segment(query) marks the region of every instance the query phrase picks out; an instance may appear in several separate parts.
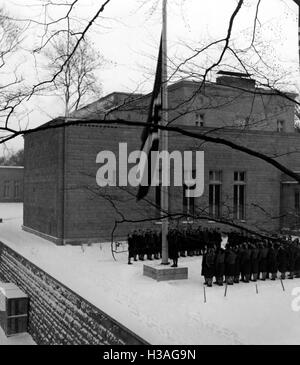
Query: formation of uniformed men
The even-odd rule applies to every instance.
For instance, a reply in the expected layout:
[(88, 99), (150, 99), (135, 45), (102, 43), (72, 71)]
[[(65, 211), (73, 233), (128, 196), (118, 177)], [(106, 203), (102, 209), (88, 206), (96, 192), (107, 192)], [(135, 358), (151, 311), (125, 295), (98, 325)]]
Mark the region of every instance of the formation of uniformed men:
[[(196, 228), (188, 226), (182, 229), (178, 228), (171, 228), (168, 233), (169, 258), (173, 260), (172, 267), (177, 267), (179, 257), (193, 256), (203, 255), (201, 273), (204, 277), (206, 286), (210, 286), (214, 283), (221, 286), (225, 283), (232, 285), (241, 281), (245, 282), (270, 279), (275, 281), (280, 272), (280, 279), (284, 279), (288, 276), (289, 279), (300, 278), (300, 246), (299, 239), (292, 240), (290, 236), (271, 240), (261, 239), (255, 236), (248, 235), (237, 232), (231, 232), (227, 234), (228, 238), (225, 248), (221, 244), (223, 238), (219, 229)], [(161, 232), (148, 229), (146, 230), (136, 230), (128, 235), (128, 264), (131, 264), (131, 258), (135, 261), (140, 260), (152, 260), (161, 258)]]
[[(189, 226), (182, 229), (178, 228), (171, 228), (168, 233), (169, 258), (173, 260), (173, 267), (176, 267), (178, 263), (178, 257), (193, 256), (203, 254), (205, 246), (219, 246), (222, 240), (220, 231), (218, 230), (195, 228)], [(146, 230), (136, 230), (128, 235), (128, 264), (131, 264), (131, 259), (138, 260), (148, 260), (159, 259), (161, 256), (161, 233), (162, 232), (148, 229)]]
[(138, 259), (143, 261), (145, 258), (149, 260), (155, 259), (159, 259), (161, 256), (161, 233), (148, 229), (144, 231), (142, 230), (136, 230), (132, 232), (132, 233), (128, 235), (128, 264), (131, 264), (131, 259), (132, 257), (136, 262)]
[(203, 255), (202, 268), (202, 274), (205, 279), (205, 284), (211, 287), (215, 276), (215, 284), (222, 286), (224, 282), (231, 286), (234, 283), (239, 283), (240, 280), (247, 283), (250, 281), (264, 280), (268, 279), (275, 280), (280, 272), (280, 279), (285, 279), (287, 274), (289, 279), (300, 278), (300, 245), (298, 239), (292, 240), (260, 240), (252, 237), (246, 241), (240, 242), (241, 237), (236, 240), (230, 240), (230, 234), (225, 248), (215, 246), (206, 247)]

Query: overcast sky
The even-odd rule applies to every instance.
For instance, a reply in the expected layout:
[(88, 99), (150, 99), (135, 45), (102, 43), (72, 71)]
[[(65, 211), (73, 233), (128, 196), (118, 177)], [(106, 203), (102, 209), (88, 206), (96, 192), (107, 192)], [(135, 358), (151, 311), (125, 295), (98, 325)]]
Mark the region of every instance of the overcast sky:
[[(147, 92), (151, 90), (161, 27), (161, 0), (111, 0), (105, 11), (89, 31), (89, 37), (95, 48), (109, 61), (97, 74), (102, 83), (103, 95), (115, 91), (131, 91)], [(169, 0), (168, 11), (168, 54), (171, 63), (177, 64), (182, 59), (191, 54), (187, 46), (199, 47), (226, 36), (230, 16), (237, 4), (237, 0)], [(281, 73), (288, 72), (291, 89), (298, 85), (297, 75), (298, 71), (297, 8), (292, 0), (261, 0), (257, 39), (262, 47), (267, 63)], [(37, 76), (41, 81), (45, 76), (43, 66), (43, 58), (38, 58), (38, 64), (34, 64), (34, 59), (30, 53), (30, 47), (40, 45), (44, 29), (32, 23), (26, 32), (26, 52), (21, 53), (15, 61), (23, 64), (20, 69), (28, 86), (36, 81)], [(30, 112), (28, 119), (31, 127), (45, 122), (63, 113), (63, 104), (48, 96), (31, 99), (26, 106), (26, 110)], [(251, 40), (254, 17), (257, 1), (248, 0), (236, 19), (232, 38), (236, 47), (244, 47)], [(12, 17), (19, 19), (28, 18), (42, 22), (44, 15), (41, 6), (44, 0), (23, 0), (1, 1), (0, 3)], [(93, 17), (102, 0), (79, 0), (80, 7), (76, 8), (74, 24), (80, 20), (87, 20)], [(66, 9), (62, 6), (52, 6), (47, 12), (54, 18), (58, 18)], [(197, 60), (200, 66), (210, 62), (217, 53), (217, 48), (213, 54), (208, 54)], [(22, 147), (22, 138), (9, 145), (16, 149)]]

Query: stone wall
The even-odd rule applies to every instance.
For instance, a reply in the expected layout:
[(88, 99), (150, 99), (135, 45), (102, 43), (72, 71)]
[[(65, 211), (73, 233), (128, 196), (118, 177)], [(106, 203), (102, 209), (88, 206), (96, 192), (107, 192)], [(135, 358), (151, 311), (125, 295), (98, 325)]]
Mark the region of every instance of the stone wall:
[(78, 295), (19, 254), (0, 242), (0, 281), (12, 282), (19, 286), (30, 298), (29, 323), (29, 327), (28, 331), (37, 344), (48, 345), (87, 345), (91, 344), (96, 345), (118, 345), (145, 344), (146, 342), (106, 314)]

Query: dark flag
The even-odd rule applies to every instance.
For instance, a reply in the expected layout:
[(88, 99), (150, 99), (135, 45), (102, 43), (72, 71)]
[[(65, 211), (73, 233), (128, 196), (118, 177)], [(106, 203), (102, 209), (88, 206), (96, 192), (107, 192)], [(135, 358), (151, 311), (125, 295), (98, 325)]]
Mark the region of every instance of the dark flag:
[(147, 173), (147, 184), (140, 184), (137, 196), (138, 201), (144, 198), (147, 194), (151, 185), (152, 173), (154, 170), (154, 166), (151, 166), (151, 151), (159, 151), (159, 145), (158, 126), (161, 119), (162, 101), (162, 91), (161, 93), (162, 85), (162, 40), (160, 46), (157, 66), (155, 79), (147, 121), (148, 125), (144, 129), (142, 133), (141, 139), (142, 139), (141, 151), (145, 152), (148, 158), (147, 163), (144, 161), (140, 161), (140, 169), (141, 182), (144, 181), (143, 176)]

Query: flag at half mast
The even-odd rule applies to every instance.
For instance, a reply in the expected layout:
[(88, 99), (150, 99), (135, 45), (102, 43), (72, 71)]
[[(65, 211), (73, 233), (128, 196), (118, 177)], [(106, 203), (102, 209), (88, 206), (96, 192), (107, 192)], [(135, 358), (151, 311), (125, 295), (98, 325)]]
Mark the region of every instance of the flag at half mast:
[(158, 126), (161, 120), (162, 100), (162, 41), (161, 39), (158, 58), (153, 92), (152, 92), (149, 110), (147, 121), (147, 124), (144, 129), (141, 137), (142, 141), (141, 150), (147, 158), (146, 160), (141, 158), (140, 161), (139, 171), (141, 179), (137, 195), (137, 199), (138, 201), (142, 199), (147, 195), (150, 188), (153, 174), (155, 167), (151, 165), (151, 153), (159, 150), (159, 133)]

